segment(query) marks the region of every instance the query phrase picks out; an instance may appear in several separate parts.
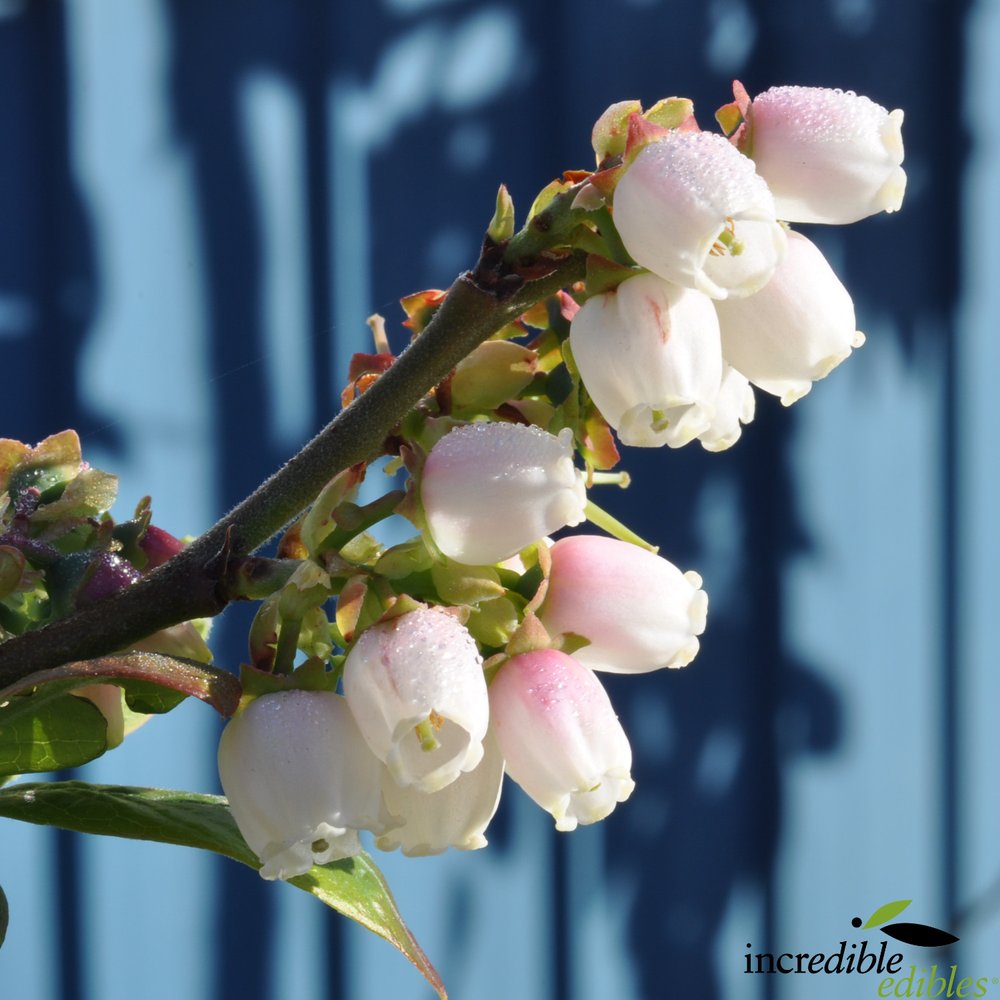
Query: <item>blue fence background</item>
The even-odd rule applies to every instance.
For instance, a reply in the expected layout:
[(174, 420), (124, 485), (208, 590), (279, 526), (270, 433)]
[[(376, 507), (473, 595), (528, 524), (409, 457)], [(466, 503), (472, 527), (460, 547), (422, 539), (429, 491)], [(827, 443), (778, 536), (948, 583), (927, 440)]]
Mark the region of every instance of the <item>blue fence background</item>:
[[(994, 0), (576, 0), (377, 0), (365, 5), (321, 0), (0, 0), (0, 434), (32, 442), (66, 426), (79, 428), (89, 460), (120, 475), (122, 511), (150, 492), (158, 523), (178, 534), (202, 531), (332, 415), (349, 354), (368, 345), (367, 315), (385, 313), (401, 346), (396, 298), (419, 288), (445, 286), (474, 260), (499, 181), (508, 183), (522, 216), (537, 189), (567, 166), (590, 166), (589, 128), (605, 106), (620, 99), (692, 95), (705, 122), (738, 76), (752, 93), (783, 82), (847, 87), (905, 111), (909, 190), (902, 214), (814, 234), (853, 292), (867, 346), (789, 412), (760, 396), (758, 418), (732, 452), (627, 453), (634, 486), (606, 503), (677, 562), (702, 571), (713, 602), (702, 654), (688, 670), (610, 685), (636, 751), (634, 798), (603, 824), (557, 838), (547, 817), (510, 786), (486, 851), (425, 860), (380, 857), (405, 915), (457, 999), (800, 1000), (797, 977), (744, 975), (745, 950), (825, 951), (886, 899), (913, 898), (913, 919), (951, 928), (962, 937), (951, 958), (972, 976), (1000, 976), (1000, 832), (996, 576), (1000, 344), (996, 180), (1000, 166), (991, 96), (1000, 88), (1000, 10)], [(428, 988), (392, 949), (296, 893), (221, 860), (159, 845), (90, 840), (7, 822), (0, 833), (0, 880), (11, 902), (11, 931), (0, 953), (0, 996), (35, 1000), (425, 998)], [(218, 720), (202, 705), (186, 705), (80, 772), (86, 779), (214, 791)], [(235, 666), (244, 655), (247, 609), (233, 609), (215, 626), (218, 661)], [(810, 976), (809, 1000), (873, 995), (873, 987)]]

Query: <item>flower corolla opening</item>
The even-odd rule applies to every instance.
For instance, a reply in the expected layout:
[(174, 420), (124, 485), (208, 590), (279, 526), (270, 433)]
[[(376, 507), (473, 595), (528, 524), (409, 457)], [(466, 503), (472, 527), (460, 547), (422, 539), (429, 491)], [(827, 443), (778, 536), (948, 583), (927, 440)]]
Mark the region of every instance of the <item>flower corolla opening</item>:
[(489, 731), (483, 741), (484, 752), (482, 760), (473, 770), (460, 774), (457, 779), (438, 791), (430, 793), (420, 791), (411, 786), (402, 787), (386, 772), (382, 784), (383, 796), (389, 811), (397, 817), (375, 841), (379, 849), (389, 851), (399, 848), (406, 856), (425, 856), (439, 854), (451, 847), (461, 850), (475, 850), (487, 846), (485, 832), (499, 804), (505, 763), (494, 738)]
[(259, 873), (266, 879), (287, 879), (304, 873), (313, 866), (355, 855), (361, 850), (358, 833), (363, 828), (380, 834), (387, 819), (379, 790), (382, 767), (365, 743), (343, 698), (334, 692), (291, 690), (260, 696), (226, 725), (219, 743), (218, 760), (220, 778), (232, 814), (246, 842), (263, 863)]
[(370, 627), (362, 633), (345, 660), (343, 680), (345, 696), (360, 729), (375, 756), (386, 764), (390, 775), (400, 785), (426, 792), (438, 791), (478, 765), (483, 755), (482, 742), (488, 726), (488, 700), (481, 656), (471, 635), (452, 615), (434, 609), (419, 609)]
[(699, 441), (705, 450), (716, 452), (731, 448), (741, 436), (743, 426), (753, 421), (755, 414), (755, 397), (748, 379), (730, 365), (726, 364), (720, 388), (715, 400), (713, 420), (707, 429), (698, 436)]
[(721, 136), (706, 132), (671, 131), (641, 148), (615, 187), (613, 209), (615, 225), (628, 252), (636, 262), (666, 280), (699, 290), (715, 300), (750, 295), (766, 284), (784, 252), (785, 234), (776, 218), (774, 200), (763, 178), (755, 171), (754, 164)]

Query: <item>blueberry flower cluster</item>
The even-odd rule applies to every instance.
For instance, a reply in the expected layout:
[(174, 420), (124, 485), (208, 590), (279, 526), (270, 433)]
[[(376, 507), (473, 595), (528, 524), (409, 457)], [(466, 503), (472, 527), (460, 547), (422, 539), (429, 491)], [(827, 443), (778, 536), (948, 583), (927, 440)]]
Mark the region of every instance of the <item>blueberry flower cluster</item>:
[(451, 609), (423, 606), (365, 628), (343, 661), (342, 694), (331, 690), (279, 690), (256, 698), (225, 728), (219, 750), (220, 776), (235, 818), (247, 842), (261, 858), (264, 878), (290, 878), (317, 864), (351, 856), (360, 850), (359, 831), (372, 831), (380, 848), (418, 855), (486, 846), (485, 831), (497, 808), (504, 771), (566, 830), (604, 818), (633, 790), (630, 744), (595, 670), (636, 673), (685, 665), (696, 655), (708, 605), (700, 578), (635, 545), (606, 537), (581, 534), (541, 547), (547, 572), (531, 642), (522, 638), (523, 652), (496, 656), (488, 671), (474, 637)]
[[(790, 405), (861, 345), (852, 299), (816, 246), (787, 223), (843, 224), (900, 208), (905, 187), (900, 109), (890, 113), (867, 98), (848, 92), (802, 87), (774, 87), (751, 101), (738, 83), (735, 102), (720, 110), (719, 119), (732, 128), (731, 138), (697, 130), (689, 118), (675, 128), (652, 130), (635, 111), (624, 164), (611, 195), (615, 225), (626, 250), (645, 273), (629, 276), (615, 289), (588, 299), (572, 321), (572, 352), (591, 397), (626, 445), (679, 447), (697, 438), (710, 451), (731, 446), (755, 411), (751, 384)], [(594, 135), (599, 158), (605, 150)]]
[[(387, 443), (392, 470), (409, 473), (406, 489), (362, 507), (354, 502), (363, 467), (341, 473), (285, 537), (279, 551), (295, 567), (263, 605), (252, 628), (245, 705), (222, 734), (218, 767), (233, 815), (268, 878), (289, 878), (361, 850), (360, 832), (369, 830), (379, 848), (417, 855), (483, 847), (506, 774), (565, 830), (604, 819), (633, 792), (630, 743), (599, 677), (602, 672), (636, 674), (688, 665), (698, 653), (709, 604), (698, 573), (682, 571), (593, 504), (588, 491), (606, 481), (627, 485), (625, 473), (612, 473), (620, 445), (680, 447), (696, 439), (711, 452), (732, 446), (754, 415), (754, 386), (791, 404), (862, 344), (850, 296), (816, 247), (788, 223), (841, 224), (900, 207), (905, 183), (899, 113), (851, 93), (791, 87), (769, 89), (752, 101), (738, 83), (734, 101), (717, 113), (726, 135), (699, 130), (688, 102), (673, 98), (644, 113), (636, 101), (611, 106), (594, 128), (597, 171), (568, 175), (541, 193), (531, 213), (550, 212), (542, 231), (566, 233), (562, 253), (588, 253), (588, 280), (560, 292), (483, 343), (397, 427)], [(379, 378), (395, 358), (383, 350), (354, 359), (345, 405)], [(386, 549), (366, 530), (389, 514), (402, 514), (420, 530), (416, 538)], [(430, 290), (403, 301), (415, 337), (440, 305), (444, 293)], [(514, 209), (502, 192), (488, 239), (502, 250)], [(552, 537), (589, 521), (609, 532)]]

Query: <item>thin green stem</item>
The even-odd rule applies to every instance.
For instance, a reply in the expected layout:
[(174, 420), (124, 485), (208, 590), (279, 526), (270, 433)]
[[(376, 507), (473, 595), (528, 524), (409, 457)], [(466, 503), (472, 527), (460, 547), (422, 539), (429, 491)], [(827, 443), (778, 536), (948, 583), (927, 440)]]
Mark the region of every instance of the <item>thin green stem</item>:
[(588, 521), (620, 540), (634, 544), (654, 553), (658, 552), (658, 547), (651, 544), (643, 539), (612, 515), (588, 500), (585, 507), (585, 514)]
[(273, 672), (286, 675), (291, 674), (296, 656), (299, 636), (301, 632), (301, 619), (295, 618), (287, 618), (282, 620), (277, 643), (273, 668)]

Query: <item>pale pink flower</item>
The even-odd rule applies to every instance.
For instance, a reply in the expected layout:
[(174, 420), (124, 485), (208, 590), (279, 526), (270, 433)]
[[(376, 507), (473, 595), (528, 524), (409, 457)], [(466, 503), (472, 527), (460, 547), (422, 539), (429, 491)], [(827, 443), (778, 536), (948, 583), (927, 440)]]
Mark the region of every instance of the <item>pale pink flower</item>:
[(490, 686), (491, 721), (510, 776), (538, 804), (554, 817), (557, 829), (566, 831), (604, 819), (619, 803), (627, 799), (635, 786), (630, 773), (632, 758), (630, 745), (598, 676), (571, 657), (551, 648), (517, 655), (501, 666)]
[(586, 494), (583, 473), (574, 467), (572, 432), (565, 428), (558, 437), (534, 426), (491, 422), (458, 426), (439, 440), (430, 451), (421, 474), (420, 495), (432, 541), (444, 555), (468, 565), (493, 564), (507, 558), (551, 532), (583, 522)]
[(551, 549), (551, 571), (546, 596), (538, 617), (552, 636), (572, 633), (588, 640), (588, 644), (574, 651), (573, 656), (590, 668), (620, 673), (641, 673), (664, 667), (685, 667), (699, 651), (699, 637), (705, 629), (708, 599), (698, 573), (684, 573), (666, 559), (630, 543), (603, 536), (579, 535), (558, 540)]
[(752, 158), (773, 193), (778, 217), (790, 222), (846, 224), (882, 211), (893, 212), (900, 208), (906, 187), (902, 134), (903, 110), (889, 111), (867, 98), (848, 91), (786, 85), (766, 90), (753, 100), (747, 113), (747, 123), (739, 138), (739, 146)]

